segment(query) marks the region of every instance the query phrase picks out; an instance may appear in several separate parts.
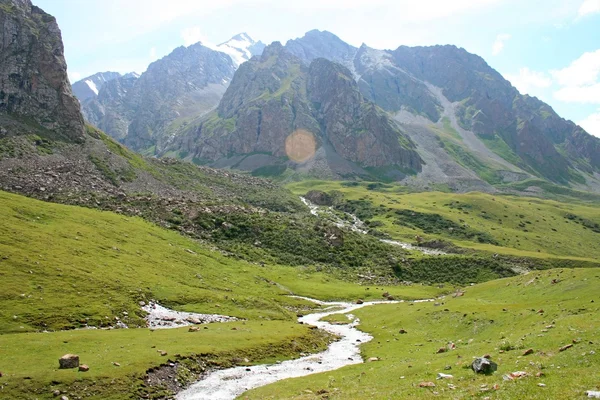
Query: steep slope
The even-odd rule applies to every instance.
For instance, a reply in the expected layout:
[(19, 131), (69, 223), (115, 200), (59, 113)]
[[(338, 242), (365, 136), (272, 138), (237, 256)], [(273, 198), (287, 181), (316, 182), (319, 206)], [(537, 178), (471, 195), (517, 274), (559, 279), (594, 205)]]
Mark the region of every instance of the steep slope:
[(282, 172), (288, 167), (306, 172), (334, 176), (355, 175), (370, 176), (365, 169), (390, 167), (389, 173), (403, 176), (407, 172), (420, 170), (421, 162), (412, 143), (381, 109), (363, 99), (349, 70), (337, 64), (321, 59), (314, 60), (309, 67), (305, 67), (300, 59), (285, 50), (281, 44), (275, 42), (266, 48), (260, 58), (254, 58), (239, 68), (216, 111), (195, 127), (189, 128), (173, 146), (198, 162), (210, 162), (217, 166), (229, 166), (258, 172)]
[(98, 74), (78, 82), (73, 86), (81, 95), (82, 111), (87, 121), (136, 151), (154, 154), (159, 152), (177, 129), (202, 116), (216, 107), (231, 79), (235, 70), (240, 64), (261, 53), (265, 46), (261, 41), (255, 42), (247, 33), (242, 33), (219, 45), (207, 47), (200, 42), (188, 47), (179, 47), (165, 57), (151, 64), (141, 76), (129, 74), (113, 79), (101, 81), (107, 74)]
[(285, 46), (307, 64), (317, 56), (352, 66), (361, 94), (395, 116), (415, 143), (426, 165), (416, 179), (411, 178), (409, 183), (420, 186), (442, 183), (458, 190), (476, 189), (490, 191), (491, 185), (522, 180), (535, 176), (560, 184), (595, 190), (600, 188), (600, 166), (598, 157), (600, 142), (576, 125), (559, 117), (549, 106), (535, 98), (521, 95), (515, 88), (481, 58), (453, 46), (411, 47), (401, 46), (393, 51), (372, 49), (365, 45), (356, 50), (329, 32), (311, 31), (301, 38), (289, 41)]
[(228, 55), (197, 43), (188, 47), (179, 47), (165, 57), (151, 64), (146, 71), (139, 77), (129, 74), (109, 82), (100, 89), (97, 98), (82, 103), (82, 110), (87, 120), (113, 137), (135, 150), (154, 154), (169, 138), (174, 129), (202, 115), (216, 106), (235, 71), (235, 64)]
[(72, 86), (73, 93), (78, 99), (82, 103), (89, 99), (97, 97), (104, 84), (109, 81), (121, 77), (121, 74), (117, 72), (100, 72), (75, 82)]
[[(61, 34), (55, 18), (32, 4), (30, 0), (0, 0), (0, 7), (0, 47), (0, 113), (4, 117), (15, 116), (25, 123), (31, 121), (51, 130), (56, 134), (72, 140), (82, 141), (84, 134), (84, 122), (79, 111), (79, 104), (73, 95), (68, 81)], [(12, 134), (2, 128), (0, 137)]]

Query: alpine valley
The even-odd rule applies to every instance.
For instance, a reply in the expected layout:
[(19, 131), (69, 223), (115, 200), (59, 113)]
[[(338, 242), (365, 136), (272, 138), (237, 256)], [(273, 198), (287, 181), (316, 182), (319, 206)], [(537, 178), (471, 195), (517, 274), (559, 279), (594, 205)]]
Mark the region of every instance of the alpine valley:
[(297, 39), (265, 45), (244, 32), (217, 46), (199, 43), (177, 48), (141, 73), (99, 72), (70, 85), (61, 32), (55, 18), (27, 0), (0, 0), (0, 399), (294, 399), (485, 398), (504, 399), (577, 398), (600, 391), (600, 294), (600, 141), (538, 99), (522, 94), (480, 57), (455, 46), (408, 47), (386, 50), (351, 46), (330, 32), (314, 30)]

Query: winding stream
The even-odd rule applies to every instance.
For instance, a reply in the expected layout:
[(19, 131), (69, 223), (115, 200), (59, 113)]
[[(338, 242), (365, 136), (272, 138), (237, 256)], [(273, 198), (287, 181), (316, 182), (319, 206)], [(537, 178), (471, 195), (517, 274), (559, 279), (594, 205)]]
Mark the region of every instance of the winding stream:
[(260, 365), (249, 367), (238, 367), (212, 372), (208, 376), (177, 395), (176, 400), (227, 400), (234, 399), (245, 391), (266, 385), (281, 380), (334, 370), (347, 365), (363, 363), (358, 345), (372, 340), (372, 336), (360, 331), (356, 327), (359, 322), (357, 318), (344, 325), (335, 325), (319, 319), (334, 314), (344, 314), (368, 306), (379, 304), (398, 303), (393, 301), (366, 302), (362, 304), (356, 304), (341, 302), (323, 302), (307, 298), (302, 298), (327, 307), (321, 312), (306, 315), (298, 319), (299, 322), (315, 326), (340, 337), (340, 340), (329, 345), (328, 349), (320, 353), (271, 365)]
[[(349, 229), (357, 233), (366, 234), (368, 233), (368, 229), (362, 221), (354, 214), (345, 213), (350, 219), (351, 223), (342, 219), (335, 214), (332, 207), (319, 206), (311, 202), (307, 199), (303, 197), (300, 197), (301, 201), (310, 208), (310, 213), (323, 219), (323, 214), (334, 223), (337, 227)], [(413, 245), (409, 243), (394, 240), (380, 239), (380, 241), (391, 245), (398, 246), (406, 250), (417, 251), (427, 255), (447, 255), (448, 253), (442, 251)]]

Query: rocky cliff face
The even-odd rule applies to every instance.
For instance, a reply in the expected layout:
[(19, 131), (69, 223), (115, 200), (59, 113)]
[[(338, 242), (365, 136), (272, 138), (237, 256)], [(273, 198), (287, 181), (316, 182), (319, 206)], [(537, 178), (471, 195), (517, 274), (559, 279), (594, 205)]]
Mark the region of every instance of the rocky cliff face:
[[(339, 176), (345, 173), (367, 174), (363, 168), (388, 166), (399, 171), (419, 171), (421, 161), (411, 142), (384, 112), (361, 95), (350, 71), (341, 65), (322, 59), (316, 59), (306, 68), (301, 60), (284, 49), (282, 45), (276, 42), (266, 48), (261, 56), (243, 64), (236, 73), (216, 112), (185, 133), (182, 140), (174, 144), (174, 148), (181, 148), (198, 161), (227, 165), (245, 163), (246, 168), (253, 170), (276, 165), (297, 168), (325, 168), (331, 173)], [(312, 147), (304, 157), (295, 158), (294, 152), (307, 149), (293, 149), (295, 140), (299, 140), (298, 146)]]
[(79, 103), (73, 95), (67, 76), (61, 33), (54, 17), (35, 6), (28, 0), (0, 0), (0, 74), (0, 112), (26, 121), (30, 120), (70, 140), (82, 141), (84, 136), (84, 122), (79, 109)]
[[(364, 45), (357, 49), (343, 43), (340, 39), (328, 32), (311, 31), (301, 38), (289, 41), (285, 46), (308, 65), (312, 59), (319, 57), (342, 63), (351, 69), (363, 96), (393, 114), (399, 113), (398, 119), (407, 125), (416, 140), (423, 136), (423, 129), (436, 138), (438, 131), (429, 129), (434, 125), (440, 128), (452, 126), (456, 120), (453, 130), (462, 136), (460, 146), (467, 152), (473, 152), (478, 163), (487, 164), (491, 158), (490, 169), (501, 168), (500, 175), (512, 176), (515, 171), (523, 178), (534, 175), (559, 183), (581, 183), (596, 180), (600, 169), (597, 157), (600, 140), (591, 136), (574, 124), (559, 117), (549, 106), (535, 98), (521, 95), (514, 87), (480, 57), (453, 46), (411, 47), (401, 46), (393, 51), (374, 50)], [(438, 151), (426, 143), (427, 150), (420, 145), (419, 151)], [(465, 156), (457, 160), (464, 168), (466, 163)]]
[(235, 64), (228, 55), (204, 46), (199, 43), (188, 47), (179, 47), (167, 56), (151, 64), (146, 71), (139, 77), (130, 74), (109, 81), (100, 89), (97, 97), (83, 103), (82, 110), (88, 121), (128, 146), (135, 150), (153, 154), (164, 146), (165, 141), (169, 140), (174, 130), (213, 109), (218, 103), (230, 81), (235, 70)]

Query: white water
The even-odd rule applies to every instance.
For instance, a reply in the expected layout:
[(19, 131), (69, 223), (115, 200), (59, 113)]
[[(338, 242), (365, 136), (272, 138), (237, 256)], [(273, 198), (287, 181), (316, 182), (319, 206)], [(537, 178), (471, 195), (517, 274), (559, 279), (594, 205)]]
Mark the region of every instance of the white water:
[(302, 298), (333, 309), (311, 314), (299, 318), (300, 322), (315, 326), (342, 338), (338, 341), (333, 343), (323, 352), (293, 360), (289, 360), (276, 364), (247, 367), (238, 367), (215, 371), (176, 396), (177, 400), (226, 400), (233, 399), (248, 390), (263, 386), (281, 380), (334, 370), (347, 365), (363, 363), (358, 345), (372, 340), (371, 336), (355, 328), (359, 322), (357, 318), (345, 325), (335, 325), (319, 320), (327, 315), (347, 313), (363, 307), (379, 304), (398, 303), (391, 301), (367, 302), (360, 304), (355, 304), (339, 302), (323, 302), (307, 298)]
[(239, 320), (237, 319), (238, 318), (215, 314), (204, 314), (185, 312), (181, 312), (169, 309), (154, 302), (151, 303), (142, 307), (142, 310), (147, 312), (146, 320), (148, 327), (155, 329), (160, 329), (179, 328), (192, 325), (220, 322), (227, 322)]
[[(337, 216), (333, 211), (333, 207), (321, 207), (311, 202), (307, 199), (301, 196), (300, 198), (302, 202), (309, 207), (311, 214), (322, 218), (324, 213), (325, 217), (330, 220), (339, 228), (346, 228), (362, 234), (367, 234), (368, 230), (365, 226), (364, 222), (360, 220), (355, 214), (344, 213), (349, 217), (352, 222), (345, 221)], [(417, 251), (427, 255), (447, 255), (447, 253), (442, 251), (416, 246), (409, 243), (392, 240), (380, 239), (380, 241), (391, 245), (398, 246), (407, 250)]]

